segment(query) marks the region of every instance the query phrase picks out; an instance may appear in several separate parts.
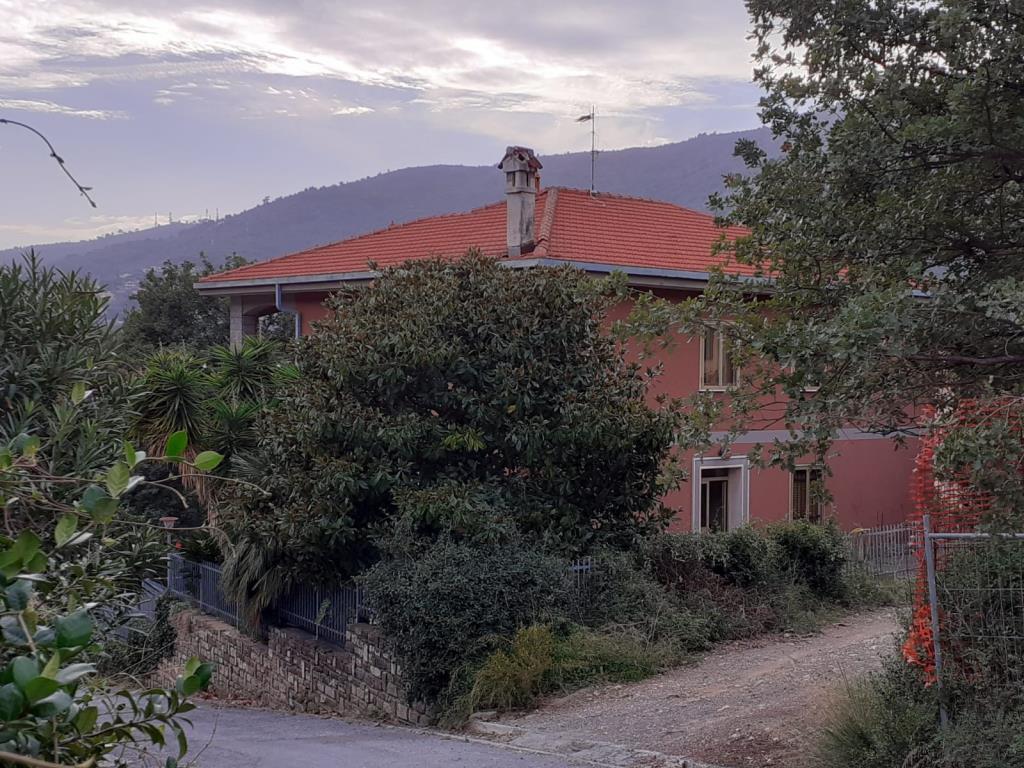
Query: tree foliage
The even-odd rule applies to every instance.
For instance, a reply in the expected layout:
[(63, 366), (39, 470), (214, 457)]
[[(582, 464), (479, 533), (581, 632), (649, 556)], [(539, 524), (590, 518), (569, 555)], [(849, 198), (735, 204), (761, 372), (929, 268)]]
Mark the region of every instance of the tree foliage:
[[(26, 526), (16, 537), (0, 536), (0, 665), (0, 751), (28, 758), (34, 763), (11, 757), (11, 763), (29, 765), (92, 764), (110, 759), (117, 765), (128, 765), (128, 752), (176, 743), (176, 756), (164, 761), (171, 767), (187, 752), (187, 739), (181, 718), (194, 707), (186, 698), (207, 686), (213, 667), (192, 659), (174, 689), (112, 690), (92, 680), (96, 668), (91, 661), (102, 657), (103, 629), (124, 616), (138, 590), (138, 572), (126, 561), (115, 521), (121, 499), (145, 481), (136, 471), (149, 458), (125, 442), (121, 457), (92, 482), (82, 477), (52, 475), (40, 461), (46, 446), (37, 438), (24, 435), (0, 448), (0, 507), (7, 513), (31, 498), (34, 507), (51, 511), (51, 524), (46, 527), (46, 542)], [(173, 436), (161, 461), (181, 462), (176, 446), (184, 442)], [(142, 553), (152, 567), (156, 560), (151, 549)]]
[[(654, 327), (667, 322), (688, 333), (722, 322), (744, 367), (745, 391), (729, 405), (745, 428), (764, 399), (786, 396), (768, 426), (792, 429), (792, 440), (771, 447), (767, 459), (786, 463), (811, 450), (824, 457), (837, 429), (846, 425), (899, 437), (916, 431), (923, 405), (935, 406), (939, 420), (973, 399), (1004, 401), (1019, 411), (1024, 368), (1024, 194), (1024, 122), (1020, 99), (1024, 86), (1024, 16), (1016, 3), (1003, 0), (897, 0), (808, 3), (797, 0), (747, 0), (758, 45), (756, 78), (765, 89), (760, 113), (781, 143), (782, 155), (774, 158), (747, 141), (737, 147), (753, 174), (730, 179), (727, 197), (718, 200), (725, 223), (749, 226), (750, 235), (722, 248), (772, 282), (760, 301), (750, 302), (757, 285), (720, 276), (703, 297), (680, 308), (643, 306), (640, 319)], [(1020, 466), (1024, 453), (1019, 438), (1008, 455), (985, 449), (984, 434), (943, 455), (946, 468)], [(1021, 504), (1020, 472), (1006, 472), (998, 493), (1005, 509)], [(979, 430), (1006, 431), (998, 417)]]
[(87, 277), (45, 267), (31, 251), (20, 262), (0, 265), (0, 444), (5, 444), (22, 433), (49, 440), (50, 450), (46, 460), (56, 472), (86, 473), (109, 462), (121, 435), (127, 430), (139, 393), (132, 379), (125, 374), (120, 339), (112, 324), (104, 317), (107, 301), (103, 288)]
[(601, 544), (620, 546), (665, 522), (667, 513), (660, 505), (675, 416), (645, 403), (646, 381), (603, 330), (606, 286), (570, 269), (510, 270), (472, 253), (464, 260), (418, 262), (384, 272), (371, 286), (338, 293), (330, 302), (332, 313), (298, 348), (299, 374), (263, 422), (256, 459), (267, 496), (242, 494), (222, 517), (236, 548), (226, 568), (240, 600), (264, 604), (293, 577), (341, 578), (357, 572), (377, 557), (370, 533), (415, 545), (438, 536), (473, 536), (505, 526), (548, 548), (577, 553)]

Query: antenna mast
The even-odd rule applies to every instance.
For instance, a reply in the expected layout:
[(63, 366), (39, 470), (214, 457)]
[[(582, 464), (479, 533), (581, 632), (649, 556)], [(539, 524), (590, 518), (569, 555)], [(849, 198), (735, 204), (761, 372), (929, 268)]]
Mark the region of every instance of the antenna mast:
[(596, 169), (596, 110), (594, 105), (592, 105), (591, 114), (591, 136), (592, 140), (591, 155), (591, 185), (590, 192), (593, 197), (596, 193), (596, 182), (595, 184)]
[(596, 109), (593, 104), (590, 112), (577, 118), (575, 122), (589, 122), (591, 126), (591, 179), (590, 192), (591, 196), (596, 196), (596, 158), (597, 154), (596, 145)]

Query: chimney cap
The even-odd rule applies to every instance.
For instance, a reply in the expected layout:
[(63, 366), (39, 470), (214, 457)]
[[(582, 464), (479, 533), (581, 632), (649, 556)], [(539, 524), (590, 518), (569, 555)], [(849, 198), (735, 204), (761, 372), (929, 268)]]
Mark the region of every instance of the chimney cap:
[(504, 157), (497, 167), (503, 170), (509, 171), (516, 170), (526, 170), (535, 171), (543, 167), (536, 155), (533, 149), (520, 146), (507, 146)]

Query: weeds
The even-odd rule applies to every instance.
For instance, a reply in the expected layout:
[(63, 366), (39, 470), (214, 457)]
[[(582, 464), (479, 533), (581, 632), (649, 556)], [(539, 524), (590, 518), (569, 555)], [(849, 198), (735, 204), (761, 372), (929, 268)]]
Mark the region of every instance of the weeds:
[(495, 650), (477, 667), (467, 669), (457, 676), (446, 702), (443, 721), (450, 725), (456, 725), (466, 720), (472, 712), (480, 710), (507, 711), (531, 707), (542, 695), (566, 692), (598, 683), (639, 681), (680, 662), (682, 658), (673, 644), (666, 640), (651, 642), (633, 629), (621, 627), (599, 632), (575, 626), (560, 633), (545, 625), (532, 625), (518, 631), (514, 637)]

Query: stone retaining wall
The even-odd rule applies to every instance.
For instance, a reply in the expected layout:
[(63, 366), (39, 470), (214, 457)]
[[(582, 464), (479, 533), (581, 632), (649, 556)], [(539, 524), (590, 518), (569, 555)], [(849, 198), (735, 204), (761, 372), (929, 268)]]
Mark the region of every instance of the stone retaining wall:
[(266, 643), (249, 638), (227, 623), (189, 609), (172, 616), (171, 620), (177, 632), (174, 655), (160, 667), (158, 674), (165, 683), (174, 679), (188, 659), (194, 656), (216, 665), (211, 687), (211, 693), (227, 698), (242, 699), (270, 708), (284, 708), (311, 713), (333, 713), (382, 717), (402, 724), (427, 725), (434, 720), (434, 711), (423, 704), (409, 705), (398, 665), (390, 656), (383, 643), (379, 628), (364, 624), (349, 625), (344, 648), (329, 645), (300, 630), (270, 627)]

